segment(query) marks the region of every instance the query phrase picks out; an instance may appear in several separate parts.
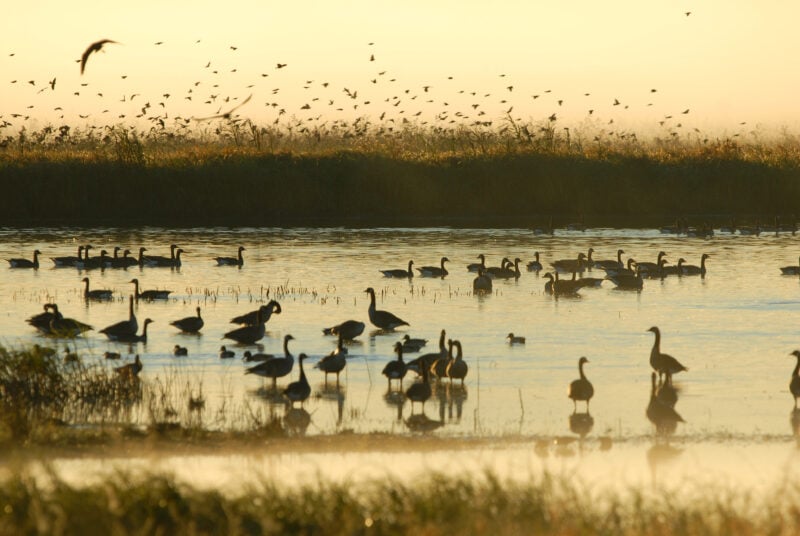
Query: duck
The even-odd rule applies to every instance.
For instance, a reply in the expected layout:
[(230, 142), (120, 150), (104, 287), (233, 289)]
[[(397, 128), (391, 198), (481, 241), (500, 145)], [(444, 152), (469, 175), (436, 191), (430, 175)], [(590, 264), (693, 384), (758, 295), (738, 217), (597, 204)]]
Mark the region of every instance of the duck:
[(590, 399), (593, 397), (594, 391), (592, 384), (586, 377), (584, 371), (584, 365), (590, 361), (585, 357), (581, 357), (578, 362), (579, 374), (581, 376), (577, 379), (571, 382), (568, 391), (568, 397), (573, 400), (574, 406), (574, 411), (577, 411), (577, 401), (585, 401), (587, 413), (588, 413)]
[(797, 399), (800, 398), (800, 350), (794, 350), (790, 355), (797, 357), (797, 363), (792, 373), (792, 375), (789, 388), (790, 388), (790, 392), (793, 396), (794, 400), (794, 408), (797, 409)]
[(403, 360), (403, 344), (399, 341), (394, 344), (394, 350), (397, 355), (397, 359), (388, 362), (383, 369), (382, 374), (387, 377), (388, 383), (388, 387), (391, 391), (391, 384), (392, 380), (398, 380), (402, 391), (402, 382), (407, 372), (406, 364)]
[[(266, 305), (262, 305), (258, 309), (239, 316), (235, 317), (230, 320), (230, 323), (244, 325), (254, 325), (258, 322), (266, 324), (273, 314), (281, 314), (282, 310), (281, 306), (276, 300), (270, 300)], [(261, 320), (258, 320), (259, 311), (261, 315)]]
[(402, 343), (404, 352), (418, 352), (423, 347), (427, 344), (428, 340), (420, 338), (411, 338), (407, 333), (400, 342)]
[(139, 291), (139, 282), (138, 278), (134, 278), (129, 282), (134, 284), (135, 288), (134, 296), (138, 300), (140, 299), (148, 301), (159, 300), (165, 300), (169, 298), (169, 294), (173, 291), (165, 290), (151, 290)]
[(231, 339), (241, 344), (254, 344), (265, 336), (266, 331), (261, 309), (256, 310), (256, 322), (252, 325), (245, 325), (230, 331), (224, 334), (223, 338)]
[(292, 408), (294, 408), (295, 402), (300, 402), (302, 407), (303, 402), (311, 395), (311, 388), (304, 371), (303, 367), (303, 363), (308, 356), (304, 353), (299, 353), (298, 360), (300, 371), (300, 377), (299, 381), (290, 383), (283, 391), (284, 396), (289, 400)]
[(83, 245), (79, 245), (77, 252), (77, 256), (66, 256), (51, 258), (54, 263), (55, 267), (75, 267), (77, 263), (81, 260), (84, 247)]
[(33, 260), (30, 260), (22, 258), (16, 258), (8, 259), (11, 268), (27, 268), (38, 269), (39, 267), (38, 255), (42, 252), (36, 248), (33, 253)]
[(148, 335), (147, 334), (148, 325), (154, 321), (148, 318), (146, 318), (143, 324), (142, 334), (140, 335), (135, 334), (129, 335), (121, 335), (114, 339), (118, 342), (123, 342), (130, 343), (139, 342), (146, 343)]
[(365, 328), (365, 323), (360, 321), (352, 320), (348, 320), (332, 327), (323, 329), (323, 334), (328, 335), (338, 335), (341, 333), (343, 338), (346, 340), (352, 340), (362, 334)]
[(705, 276), (706, 272), (706, 268), (705, 263), (706, 259), (710, 258), (710, 255), (704, 252), (701, 257), (701, 264), (700, 266), (681, 264), (682, 275), (698, 275)]
[(485, 255), (480, 253), (477, 257), (482, 262), (478, 263), (471, 263), (467, 265), (468, 272), (478, 272), (481, 270), (485, 271), (486, 267), (485, 262)]
[(595, 267), (603, 270), (616, 269), (620, 269), (624, 267), (624, 264), (622, 260), (622, 254), (625, 254), (624, 250), (620, 249), (617, 250), (617, 260), (592, 260), (592, 253), (595, 251), (591, 248), (588, 249), (589, 253), (588, 258), (589, 266)]
[(674, 408), (664, 404), (658, 399), (657, 392), (657, 387), (656, 374), (654, 371), (651, 375), (651, 396), (646, 411), (646, 416), (656, 427), (657, 434), (662, 435), (669, 435), (674, 433), (679, 422), (685, 422), (683, 418), (678, 414)]
[(49, 335), (67, 338), (74, 338), (89, 330), (93, 330), (92, 326), (84, 323), (72, 318), (66, 318), (58, 312), (58, 307), (53, 303), (54, 315), (50, 322)]
[(338, 341), (337, 348), (317, 362), (314, 367), (324, 372), (325, 376), (325, 386), (327, 386), (328, 373), (332, 373), (336, 374), (336, 385), (339, 386), (339, 378), (341, 371), (346, 367), (346, 360), (347, 350), (343, 345), (343, 338), (341, 334), (338, 337)]
[(447, 257), (442, 257), (440, 261), (440, 267), (430, 266), (425, 266), (416, 269), (420, 272), (420, 277), (438, 277), (443, 278), (449, 274), (445, 267), (445, 263), (450, 261)]
[(95, 300), (99, 301), (112, 299), (113, 295), (113, 291), (103, 289), (89, 290), (90, 281), (88, 277), (84, 277), (81, 281), (85, 283), (84, 296), (85, 300)]
[(136, 354), (135, 357), (134, 362), (115, 368), (114, 370), (116, 374), (120, 375), (120, 377), (131, 379), (137, 377), (141, 371), (143, 367), (142, 363), (138, 354)]
[(242, 246), (238, 246), (238, 252), (237, 257), (216, 257), (215, 260), (217, 262), (217, 266), (235, 266), (242, 267), (244, 263), (242, 252), (246, 250), (246, 248)]
[(454, 340), (453, 345), (456, 349), (456, 357), (448, 365), (446, 372), (446, 376), (450, 378), (451, 382), (454, 379), (460, 380), (463, 387), (465, 377), (468, 372), (468, 364), (463, 359), (463, 354), (461, 342), (458, 340)]
[(370, 304), (368, 310), (368, 315), (371, 323), (382, 330), (388, 331), (392, 331), (396, 328), (405, 325), (411, 325), (390, 312), (376, 309), (376, 301), (374, 289), (370, 287), (364, 290), (370, 297)]
[(169, 323), (183, 332), (188, 333), (196, 333), (200, 331), (204, 325), (204, 321), (201, 316), (201, 306), (196, 306), (196, 316), (191, 316), (176, 320)]
[(115, 323), (99, 331), (99, 333), (103, 333), (111, 340), (118, 340), (118, 337), (125, 336), (135, 335), (138, 330), (138, 322), (133, 309), (134, 296), (129, 296), (129, 319)]
[(413, 407), (415, 402), (421, 403), (423, 414), (424, 412), (424, 403), (431, 397), (432, 391), (429, 381), (429, 368), (423, 367), (421, 371), (422, 375), (422, 381), (415, 383), (406, 390), (406, 396), (412, 403), (412, 414), (413, 412)]
[(782, 275), (800, 275), (800, 260), (798, 260), (798, 264), (796, 265), (782, 267), (780, 268)]
[(176, 266), (176, 250), (179, 247), (175, 244), (170, 244), (170, 257), (160, 256), (146, 256), (143, 260), (145, 266), (152, 267), (172, 267)]
[(392, 278), (413, 278), (414, 274), (412, 269), (413, 265), (413, 260), (409, 260), (407, 270), (398, 269), (394, 269), (380, 270), (385, 277)]
[(473, 293), (477, 295), (478, 294), (489, 294), (492, 292), (493, 286), (492, 278), (486, 275), (485, 271), (482, 269), (478, 269), (478, 274), (473, 281)]
[(636, 262), (642, 276), (648, 276), (652, 272), (657, 274), (659, 267), (661, 259), (667, 254), (663, 251), (660, 251), (657, 256), (657, 260), (655, 263), (651, 262)]
[(231, 350), (227, 350), (225, 346), (223, 344), (220, 348), (219, 354), (219, 358), (221, 359), (225, 359), (234, 358), (235, 356), (235, 352)]
[(294, 339), (293, 335), (288, 334), (284, 336), (283, 350), (284, 348), (284, 357), (274, 357), (258, 364), (245, 370), (245, 374), (253, 374), (267, 378), (272, 378), (273, 389), (276, 389), (277, 378), (285, 376), (291, 372), (294, 362), (294, 357), (289, 351), (288, 345), (289, 341)]
[(658, 373), (660, 379), (664, 374), (671, 376), (682, 371), (687, 371), (689, 370), (676, 359), (670, 355), (661, 353), (660, 348), (661, 333), (658, 327), (654, 326), (646, 330), (655, 334), (655, 340), (651, 350), (650, 361), (651, 367)]
[(540, 261), (540, 254), (537, 250), (534, 254), (534, 260), (528, 262), (526, 266), (528, 271), (533, 271), (537, 272), (543, 270), (543, 267)]
[(564, 273), (568, 274), (573, 272), (584, 273), (586, 262), (585, 263), (586, 256), (582, 252), (578, 254), (577, 259), (564, 259), (553, 261), (551, 264), (557, 273)]
[(442, 329), (440, 334), (439, 343), (439, 351), (426, 354), (424, 354), (407, 363), (407, 368), (420, 374), (422, 369), (430, 369), (431, 365), (438, 359), (447, 357), (448, 350), (445, 344), (446, 337), (446, 333), (444, 329)]
[(187, 356), (188, 356), (188, 348), (184, 347), (181, 346), (176, 344), (173, 349), (172, 355), (176, 357)]
[(510, 345), (519, 344), (525, 344), (526, 342), (526, 338), (522, 336), (515, 336), (513, 332), (510, 332), (506, 337), (506, 338), (509, 342)]

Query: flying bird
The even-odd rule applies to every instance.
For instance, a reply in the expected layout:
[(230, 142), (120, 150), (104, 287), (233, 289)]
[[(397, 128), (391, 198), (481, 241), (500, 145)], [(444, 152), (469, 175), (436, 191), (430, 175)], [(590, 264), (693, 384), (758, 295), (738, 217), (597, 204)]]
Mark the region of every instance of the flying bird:
[(84, 72), (85, 66), (88, 59), (91, 53), (100, 51), (106, 43), (116, 43), (118, 42), (108, 39), (102, 39), (91, 44), (83, 53), (80, 60), (81, 66), (80, 70), (82, 75)]
[(202, 121), (220, 118), (227, 119), (231, 119), (231, 114), (244, 105), (252, 99), (252, 94), (247, 97), (247, 98), (227, 112), (207, 117), (201, 118), (192, 118), (197, 121)]

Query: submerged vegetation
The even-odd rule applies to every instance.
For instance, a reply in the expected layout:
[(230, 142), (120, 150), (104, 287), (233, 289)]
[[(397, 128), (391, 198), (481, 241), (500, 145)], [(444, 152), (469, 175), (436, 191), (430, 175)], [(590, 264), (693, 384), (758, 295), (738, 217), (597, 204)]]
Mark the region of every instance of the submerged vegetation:
[(579, 213), (592, 225), (669, 223), (679, 216), (716, 220), (753, 217), (771, 220), (777, 214), (794, 214), (800, 190), (800, 140), (787, 132), (778, 137), (718, 137), (668, 132), (645, 139), (632, 132), (606, 132), (591, 126), (569, 130), (552, 121), (523, 124), (508, 117), (503, 125), (481, 123), (443, 128), (410, 122), (393, 128), (364, 119), (348, 123), (295, 123), (261, 126), (248, 121), (228, 120), (215, 127), (197, 122), (155, 126), (147, 131), (124, 125), (85, 128), (49, 127), (0, 137), (0, 184), (7, 194), (0, 201), (0, 225), (53, 222), (76, 224), (267, 225), (482, 225), (533, 226), (549, 217), (573, 219)]

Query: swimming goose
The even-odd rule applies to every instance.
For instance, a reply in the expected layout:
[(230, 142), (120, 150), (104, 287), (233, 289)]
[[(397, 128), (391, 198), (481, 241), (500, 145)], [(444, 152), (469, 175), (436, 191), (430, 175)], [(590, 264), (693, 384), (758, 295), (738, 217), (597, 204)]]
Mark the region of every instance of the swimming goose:
[(625, 253), (623, 249), (618, 249), (617, 254), (617, 260), (592, 260), (591, 254), (595, 251), (591, 248), (589, 248), (589, 254), (587, 259), (589, 266), (599, 268), (604, 270), (615, 269), (620, 269), (624, 267), (624, 264), (622, 260), (622, 254)]
[(65, 318), (58, 312), (58, 308), (56, 304), (53, 304), (54, 316), (50, 322), (49, 335), (66, 338), (73, 338), (78, 336), (86, 331), (93, 330), (93, 327), (89, 325), (76, 320), (72, 318)]
[(423, 347), (427, 344), (428, 340), (419, 338), (411, 338), (407, 333), (400, 342), (402, 343), (404, 352), (418, 352)]
[(655, 371), (659, 373), (659, 378), (666, 374), (670, 376), (678, 373), (682, 371), (688, 371), (688, 369), (670, 355), (661, 353), (660, 348), (661, 333), (658, 327), (654, 326), (646, 330), (655, 333), (655, 340), (651, 350), (650, 361), (651, 366)]
[(83, 245), (79, 245), (77, 252), (77, 257), (73, 256), (67, 256), (51, 258), (55, 265), (55, 267), (75, 267), (78, 262), (82, 259), (82, 254), (84, 247)]
[(129, 320), (120, 321), (101, 330), (98, 332), (104, 334), (111, 340), (118, 340), (119, 336), (135, 335), (138, 329), (138, 322), (133, 309), (134, 296), (129, 297)]
[(526, 340), (525, 337), (521, 336), (515, 336), (513, 332), (507, 335), (506, 338), (509, 342), (510, 345), (519, 344), (525, 344)]
[(512, 264), (508, 257), (504, 257), (501, 261), (501, 265), (498, 267), (495, 266), (486, 268), (484, 272), (488, 277), (494, 278), (496, 273), (500, 273), (507, 269), (508, 264)]
[(467, 265), (468, 272), (478, 272), (486, 269), (485, 262), (485, 255), (480, 253), (477, 257), (482, 262), (478, 263), (472, 263)]
[(412, 268), (413, 264), (413, 260), (409, 260), (407, 270), (398, 269), (394, 269), (380, 270), (385, 277), (392, 278), (413, 278), (414, 276)]
[(800, 261), (799, 259), (798, 264), (799, 265), (781, 267), (780, 269), (782, 274), (785, 275), (800, 275)]
[(137, 261), (138, 266), (142, 269), (145, 265), (146, 257), (144, 256), (144, 252), (148, 250), (144, 247), (140, 247), (139, 250)]
[(414, 407), (414, 402), (418, 402), (422, 404), (422, 409), (424, 414), (424, 403), (430, 398), (432, 391), (429, 381), (429, 369), (423, 367), (421, 371), (422, 375), (422, 381), (415, 383), (407, 389), (406, 396), (412, 403), (412, 414)]
[(277, 378), (285, 376), (291, 372), (294, 362), (294, 357), (289, 351), (288, 345), (289, 341), (294, 339), (293, 335), (288, 334), (284, 336), (283, 350), (284, 348), (284, 357), (274, 357), (245, 370), (245, 374), (253, 374), (267, 378), (272, 378), (273, 389), (276, 388)]
[(479, 269), (478, 274), (473, 281), (473, 294), (484, 294), (492, 292), (493, 283), (491, 278), (486, 275), (483, 269)]
[(493, 277), (503, 279), (509, 279), (513, 278), (518, 279), (521, 275), (519, 268), (519, 263), (521, 262), (521, 258), (516, 257), (513, 263), (506, 263), (506, 269), (493, 273)]
[(420, 272), (420, 277), (439, 277), (443, 278), (449, 274), (445, 267), (445, 262), (449, 262), (449, 259), (446, 257), (442, 257), (440, 261), (440, 267), (432, 266), (425, 266), (416, 269)]
[(298, 360), (300, 372), (300, 377), (299, 381), (290, 383), (284, 390), (283, 393), (290, 402), (292, 408), (294, 408), (294, 403), (297, 402), (303, 403), (311, 394), (311, 388), (304, 371), (303, 367), (303, 363), (307, 356), (305, 353), (299, 353)]
[(573, 272), (583, 273), (585, 269), (586, 263), (585, 261), (586, 257), (584, 253), (579, 253), (576, 259), (564, 259), (553, 261), (551, 264), (555, 269), (557, 273), (564, 273), (569, 274)]
[(707, 258), (711, 258), (709, 254), (704, 253), (701, 257), (701, 264), (700, 266), (681, 264), (682, 275), (699, 275), (704, 276), (706, 273), (706, 269), (705, 262)]
[(261, 309), (256, 310), (256, 322), (252, 325), (245, 325), (224, 334), (223, 338), (227, 338), (235, 341), (241, 344), (253, 344), (263, 338), (266, 332)]
[(101, 289), (93, 290), (89, 291), (89, 278), (85, 276), (81, 281), (85, 283), (84, 296), (85, 300), (108, 300), (112, 299), (113, 292), (110, 290)]
[(794, 355), (797, 359), (797, 363), (793, 371), (790, 383), (790, 391), (794, 398), (794, 406), (797, 410), (797, 399), (800, 398), (800, 350), (795, 350), (789, 355)]
[(463, 359), (462, 345), (459, 340), (454, 340), (453, 344), (457, 351), (455, 359), (449, 363), (446, 372), (446, 376), (450, 378), (452, 383), (452, 379), (460, 379), (462, 387), (463, 386), (465, 378), (468, 372), (468, 364)]
[(121, 376), (121, 377), (131, 379), (138, 376), (143, 367), (142, 363), (138, 354), (136, 354), (134, 362), (118, 367), (114, 369), (115, 373)]
[(175, 244), (170, 244), (170, 257), (158, 256), (146, 256), (143, 261), (146, 266), (153, 267), (175, 267), (176, 249), (179, 247)]
[(338, 335), (341, 333), (344, 340), (351, 340), (362, 334), (365, 328), (365, 324), (366, 323), (354, 320), (347, 320), (347, 321), (329, 328), (323, 328), (323, 334), (328, 335)]
[(28, 268), (39, 269), (39, 264), (38, 257), (41, 253), (37, 248), (33, 253), (33, 261), (26, 259), (22, 258), (18, 258), (8, 259), (11, 268)]
[(35, 315), (25, 320), (27, 323), (35, 328), (43, 334), (50, 334), (50, 324), (52, 320), (61, 316), (59, 312), (56, 304), (50, 303), (44, 303), (44, 312)]
[(131, 249), (124, 249), (122, 257), (117, 257), (112, 259), (111, 264), (111, 268), (125, 268), (137, 265), (139, 261), (135, 258), (131, 257)]
[(382, 374), (387, 377), (388, 383), (388, 388), (391, 389), (391, 380), (399, 380), (401, 391), (402, 389), (402, 381), (406, 374), (407, 370), (405, 362), (403, 360), (403, 347), (402, 343), (398, 341), (394, 346), (394, 350), (397, 354), (397, 359), (388, 362), (383, 369)]
[(382, 330), (391, 331), (400, 326), (405, 325), (409, 325), (409, 323), (401, 319), (395, 315), (387, 311), (380, 310), (376, 310), (376, 301), (374, 289), (371, 286), (364, 291), (370, 295), (370, 304), (368, 310), (368, 315), (371, 323)]
[(235, 352), (231, 350), (227, 350), (225, 346), (223, 344), (220, 348), (219, 354), (219, 358), (221, 359), (225, 359), (234, 358), (235, 356)]
[(625, 268), (610, 268), (606, 270), (606, 275), (623, 275), (621, 274), (633, 276), (637, 274), (633, 266), (637, 262), (632, 258), (628, 258)]
[(537, 250), (534, 254), (534, 260), (527, 263), (527, 270), (530, 271), (537, 271), (535, 272), (542, 271), (543, 267), (540, 261), (540, 254)]
[(230, 323), (246, 325), (255, 325), (257, 321), (258, 312), (262, 313), (260, 322), (264, 324), (268, 322), (273, 314), (281, 314), (282, 310), (280, 304), (274, 300), (270, 300), (266, 305), (262, 305), (258, 309), (239, 316), (235, 317), (230, 320)]
[(568, 397), (573, 400), (574, 406), (574, 410), (577, 411), (577, 401), (586, 401), (586, 410), (589, 411), (589, 403), (591, 398), (593, 397), (594, 391), (592, 384), (586, 377), (583, 368), (585, 363), (589, 362), (586, 357), (580, 357), (578, 364), (580, 378), (571, 382), (568, 391)]
[(173, 291), (165, 290), (147, 290), (140, 292), (139, 289), (139, 282), (138, 278), (134, 278), (129, 282), (134, 284), (135, 288), (135, 292), (134, 295), (137, 300), (142, 299), (148, 301), (156, 300), (157, 299), (161, 300), (165, 300), (169, 298), (169, 294)]
[[(112, 258), (108, 256), (108, 252), (104, 249), (102, 249), (100, 255), (91, 258), (87, 256), (82, 263), (77, 266), (80, 269), (86, 270), (101, 269), (101, 270), (111, 266), (112, 262)], [(89, 249), (91, 246), (87, 246)]]
[(643, 289), (643, 280), (640, 269), (638, 265), (634, 275), (630, 275), (621, 273), (613, 275), (607, 275), (606, 278), (614, 283), (617, 289), (624, 290), (634, 290), (639, 291)]
[(659, 276), (662, 278), (673, 275), (678, 275), (679, 277), (682, 273), (682, 265), (685, 259), (679, 258), (677, 265), (666, 266), (667, 260), (666, 258), (662, 258), (661, 262), (661, 266), (659, 272)]
[(79, 258), (76, 262), (74, 266), (80, 270), (85, 268), (88, 264), (92, 262), (90, 255), (90, 250), (94, 248), (94, 246), (90, 244), (86, 244), (88, 245), (84, 245), (83, 252), (83, 258)]
[(188, 317), (170, 322), (170, 325), (172, 325), (186, 333), (197, 333), (204, 325), (204, 321), (201, 317), (201, 308), (197, 305), (196, 310), (197, 315)]
[(571, 281), (577, 285), (577, 288), (592, 287), (601, 287), (604, 280), (604, 278), (584, 277), (577, 279), (577, 275), (576, 272), (573, 272)]
[(559, 279), (559, 273), (556, 272), (552, 287), (554, 295), (568, 295), (577, 296), (580, 289), (582, 285), (576, 280), (563, 280)]
[(442, 329), (440, 334), (439, 343), (439, 351), (426, 354), (424, 354), (407, 363), (407, 369), (408, 369), (420, 374), (422, 369), (430, 369), (431, 366), (436, 360), (447, 356), (448, 351), (445, 342), (446, 331)]
[(182, 346), (176, 344), (173, 349), (172, 355), (176, 357), (187, 356), (188, 356), (188, 348), (184, 347), (180, 347)]
[(657, 434), (662, 435), (670, 435), (675, 432), (678, 422), (685, 422), (683, 418), (676, 412), (674, 408), (659, 401), (657, 395), (656, 372), (651, 373), (651, 394), (649, 403), (646, 410), (646, 416), (656, 427)]
[(549, 280), (545, 283), (544, 288), (545, 292), (549, 294), (554, 294), (554, 277), (552, 273), (548, 272), (543, 275), (545, 276), (544, 277)]
[(241, 267), (244, 263), (242, 253), (246, 248), (242, 246), (239, 246), (238, 251), (238, 257), (215, 257), (218, 266), (236, 266)]
[(325, 375), (325, 386), (327, 386), (327, 378), (329, 373), (333, 373), (336, 374), (336, 385), (339, 386), (339, 376), (342, 370), (345, 368), (346, 362), (347, 349), (343, 345), (343, 338), (341, 334), (338, 337), (338, 341), (337, 348), (317, 362), (314, 367), (323, 371)]
[(657, 260), (655, 263), (651, 262), (636, 262), (637, 266), (639, 269), (641, 274), (646, 277), (652, 272), (657, 273), (661, 259), (667, 254), (663, 251), (660, 251), (657, 256)]
[(142, 334), (140, 335), (135, 334), (129, 335), (121, 335), (114, 339), (118, 342), (125, 342), (129, 343), (140, 342), (147, 343), (147, 333), (148, 325), (154, 321), (148, 318), (146, 318), (143, 324)]

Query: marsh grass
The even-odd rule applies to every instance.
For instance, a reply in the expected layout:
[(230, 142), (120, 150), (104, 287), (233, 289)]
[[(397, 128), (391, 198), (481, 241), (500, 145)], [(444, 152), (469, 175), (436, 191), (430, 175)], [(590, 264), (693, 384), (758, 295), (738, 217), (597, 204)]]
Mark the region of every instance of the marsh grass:
[(591, 126), (567, 131), (548, 123), (505, 122), (501, 127), (480, 124), (447, 128), (407, 124), (391, 129), (364, 121), (347, 124), (258, 126), (247, 121), (231, 121), (213, 129), (185, 127), (144, 130), (123, 126), (80, 129), (49, 127), (0, 139), (0, 184), (7, 193), (0, 202), (0, 224), (43, 223), (43, 219), (77, 224), (266, 225), (316, 224), (417, 225), (436, 223), (467, 225), (479, 223), (529, 226), (542, 223), (547, 215), (570, 220), (583, 213), (590, 225), (635, 221), (665, 223), (687, 214), (707, 219), (757, 216), (771, 221), (775, 214), (793, 215), (800, 192), (800, 140), (786, 132), (774, 137), (719, 137), (673, 132), (644, 137), (631, 132), (610, 133)]

